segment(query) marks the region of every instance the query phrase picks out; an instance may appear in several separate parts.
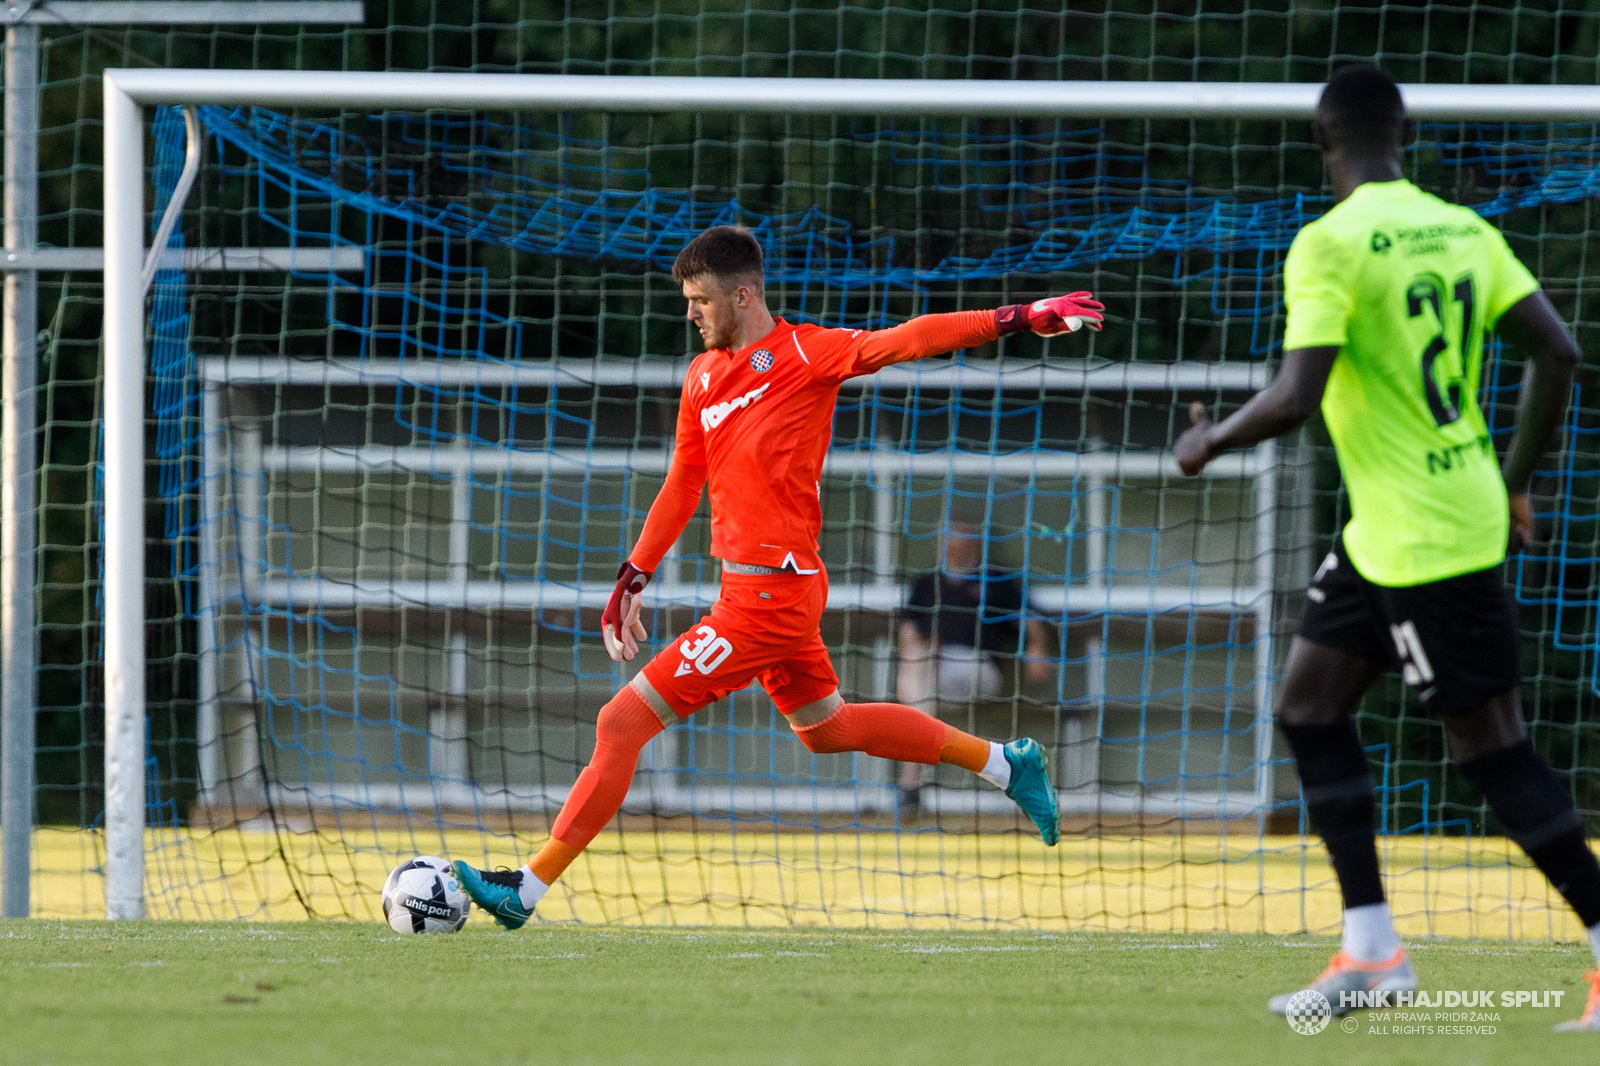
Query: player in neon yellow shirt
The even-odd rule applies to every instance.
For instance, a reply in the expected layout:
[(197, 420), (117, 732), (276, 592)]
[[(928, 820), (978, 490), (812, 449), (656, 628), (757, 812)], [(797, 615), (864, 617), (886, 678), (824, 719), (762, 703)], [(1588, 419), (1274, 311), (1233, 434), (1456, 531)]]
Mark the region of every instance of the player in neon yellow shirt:
[[(1342, 949), (1312, 985), (1342, 1014), (1341, 993), (1415, 989), (1418, 982), (1388, 912), (1375, 851), (1373, 781), (1351, 715), (1368, 686), (1385, 670), (1397, 667), (1421, 704), (1444, 723), (1452, 760), (1583, 921), (1598, 962), (1583, 1018), (1562, 1028), (1600, 1030), (1600, 872), (1568, 788), (1527, 741), (1518, 699), (1520, 650), (1515, 615), (1501, 575), (1503, 559), (1533, 537), (1527, 489), (1536, 463), (1555, 438), (1581, 354), (1540, 288), (1493, 227), (1472, 212), (1427, 195), (1402, 177), (1402, 146), (1412, 133), (1397, 84), (1374, 66), (1338, 70), (1319, 101), (1314, 132), (1333, 184), (1337, 205), (1296, 235), (1285, 265), (1286, 326), (1282, 369), (1273, 382), (1232, 416), (1214, 425), (1198, 403), (1174, 451), (1184, 474), (1196, 475), (1215, 455), (1293, 430), (1320, 404), (1350, 500), (1352, 516), (1313, 579), (1300, 626), (1289, 651), (1276, 715), (1294, 755), (1309, 813), (1329, 851), (1345, 905)], [(1492, 329), (1529, 360), (1513, 440), (1499, 461), (1477, 403), (1484, 337)], [(1286, 994), (1269, 1005), (1280, 1014), (1291, 1007)]]

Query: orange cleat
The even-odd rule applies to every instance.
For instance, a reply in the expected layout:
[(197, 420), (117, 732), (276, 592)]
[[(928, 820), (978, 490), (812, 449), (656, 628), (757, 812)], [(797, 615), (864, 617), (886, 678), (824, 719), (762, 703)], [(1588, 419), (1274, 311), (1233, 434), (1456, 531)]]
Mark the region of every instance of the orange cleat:
[[(1374, 963), (1359, 962), (1341, 951), (1333, 956), (1327, 969), (1305, 988), (1319, 993), (1326, 998), (1334, 1015), (1338, 1016), (1357, 1008), (1342, 1001), (1342, 993), (1389, 991), (1415, 991), (1419, 985), (1405, 950), (1402, 946), (1389, 959)], [(1285, 1015), (1294, 992), (1273, 996), (1267, 1007), (1273, 1013)]]
[(1586, 1006), (1580, 1019), (1559, 1023), (1554, 1026), (1555, 1031), (1600, 1031), (1600, 969), (1583, 975), (1589, 983), (1590, 988)]

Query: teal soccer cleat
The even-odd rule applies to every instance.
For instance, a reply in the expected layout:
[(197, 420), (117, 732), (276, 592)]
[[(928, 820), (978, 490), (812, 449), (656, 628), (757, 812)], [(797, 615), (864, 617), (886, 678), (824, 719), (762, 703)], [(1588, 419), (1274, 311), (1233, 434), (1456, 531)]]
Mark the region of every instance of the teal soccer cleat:
[(455, 861), (451, 865), (462, 888), (478, 907), (492, 914), (497, 923), (509, 930), (520, 929), (532, 915), (523, 905), (518, 894), (523, 875), (521, 870), (507, 870), (487, 871), (474, 868), (461, 861)]
[(1029, 737), (1007, 743), (1004, 747), (1004, 755), (1011, 769), (1011, 780), (1006, 792), (1028, 816), (1039, 830), (1043, 842), (1048, 846), (1056, 845), (1059, 838), (1059, 810), (1055, 791), (1047, 773), (1047, 757), (1038, 742)]

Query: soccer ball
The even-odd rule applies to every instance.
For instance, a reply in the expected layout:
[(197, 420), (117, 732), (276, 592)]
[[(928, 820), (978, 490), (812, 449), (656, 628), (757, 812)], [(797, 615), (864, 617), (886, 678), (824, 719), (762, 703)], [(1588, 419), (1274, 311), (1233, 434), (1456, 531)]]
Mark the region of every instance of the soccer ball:
[(402, 933), (450, 933), (459, 931), (469, 915), (469, 899), (460, 887), (449, 864), (439, 857), (420, 856), (401, 863), (387, 877), (382, 890), (382, 908), (386, 921), (396, 931)]

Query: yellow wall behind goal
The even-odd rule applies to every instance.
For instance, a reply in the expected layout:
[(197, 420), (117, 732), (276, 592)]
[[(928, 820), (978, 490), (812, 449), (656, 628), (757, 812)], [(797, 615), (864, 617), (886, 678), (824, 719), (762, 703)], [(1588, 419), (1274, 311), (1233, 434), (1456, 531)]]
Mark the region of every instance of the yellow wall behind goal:
[[(539, 908), (543, 921), (668, 926), (1081, 930), (1176, 932), (1337, 933), (1339, 892), (1319, 844), (1292, 836), (1153, 835), (1065, 839), (1053, 850), (1017, 835), (862, 832), (847, 830), (811, 833), (747, 830), (610, 831), (599, 836)], [(475, 831), (367, 830), (346, 826), (341, 840), (323, 834), (253, 829), (149, 831), (147, 856), (147, 909), (151, 918), (281, 920), (316, 918), (378, 920), (380, 886), (390, 867), (407, 855), (435, 854), (490, 866), (523, 862), (536, 841), (493, 837), (486, 857), (484, 837)], [(1379, 838), (1390, 899), (1402, 935), (1581, 940), (1584, 931), (1543, 879), (1505, 838), (1415, 837)], [(103, 917), (102, 841), (96, 832), (43, 828), (35, 832), (34, 916), (49, 918)]]

